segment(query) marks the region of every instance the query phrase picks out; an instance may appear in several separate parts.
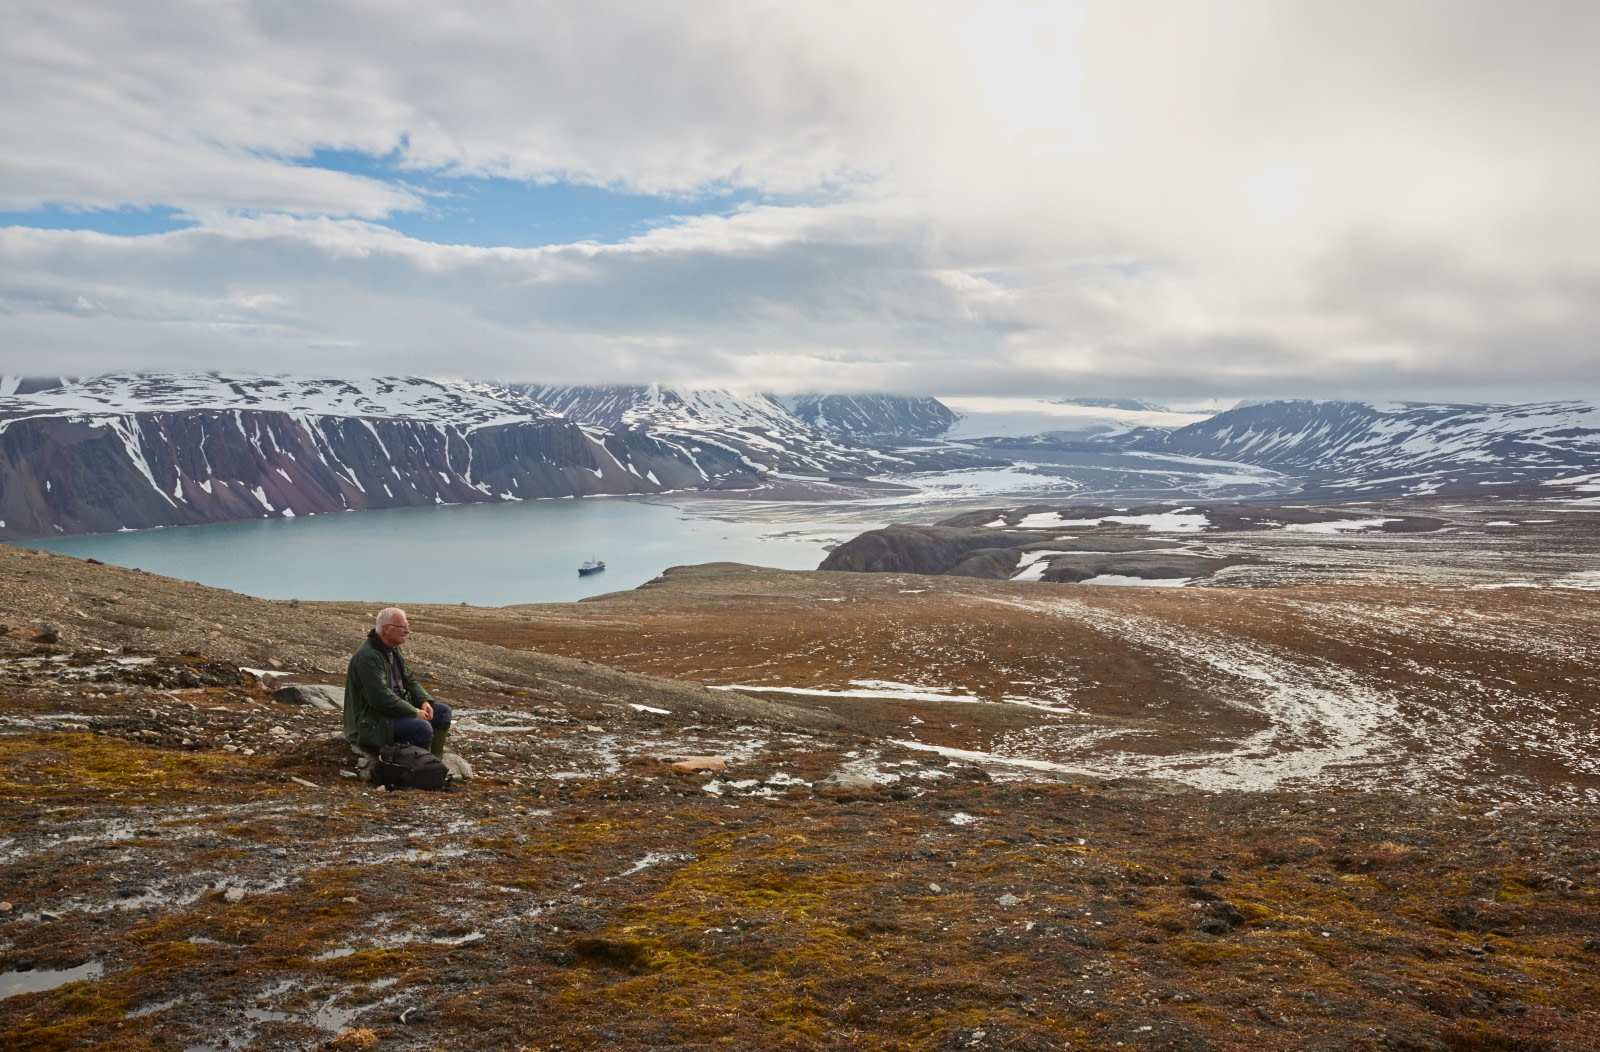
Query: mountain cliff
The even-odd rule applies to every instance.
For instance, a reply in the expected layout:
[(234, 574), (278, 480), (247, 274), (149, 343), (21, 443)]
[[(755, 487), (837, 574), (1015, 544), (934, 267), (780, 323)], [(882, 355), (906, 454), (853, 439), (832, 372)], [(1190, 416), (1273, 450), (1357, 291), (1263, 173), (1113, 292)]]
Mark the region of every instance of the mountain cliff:
[(599, 494), (643, 493), (714, 484), (749, 476), (749, 466), (729, 452), (711, 448), (692, 456), (646, 434), (586, 428), (521, 395), (489, 386), (406, 377), (354, 381), (282, 377), (238, 378), (198, 374), (100, 377), (0, 400), (0, 537), (27, 537), (392, 507)]
[(830, 475), (867, 475), (891, 471), (924, 471), (1002, 463), (959, 450), (876, 448), (902, 441), (916, 441), (942, 433), (954, 416), (935, 400), (882, 396), (805, 396), (787, 399), (715, 389), (670, 389), (659, 385), (551, 386), (514, 384), (511, 388), (573, 419), (622, 433), (644, 433), (692, 458), (708, 448), (739, 458), (751, 471)]

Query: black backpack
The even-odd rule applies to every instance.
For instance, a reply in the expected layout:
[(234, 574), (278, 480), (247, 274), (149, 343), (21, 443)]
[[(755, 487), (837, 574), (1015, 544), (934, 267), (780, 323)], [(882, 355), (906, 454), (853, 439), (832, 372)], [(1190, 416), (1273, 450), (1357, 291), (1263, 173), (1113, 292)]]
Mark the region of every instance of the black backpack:
[(372, 766), (372, 785), (390, 789), (412, 788), (436, 790), (448, 787), (453, 775), (440, 758), (419, 746), (408, 744), (382, 745)]

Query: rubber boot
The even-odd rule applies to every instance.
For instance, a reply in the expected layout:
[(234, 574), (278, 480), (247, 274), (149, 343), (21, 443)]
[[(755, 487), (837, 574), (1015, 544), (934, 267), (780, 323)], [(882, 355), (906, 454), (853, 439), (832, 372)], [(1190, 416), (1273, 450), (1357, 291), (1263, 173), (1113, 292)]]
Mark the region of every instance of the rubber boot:
[(445, 751), (444, 745), (449, 733), (450, 727), (440, 729), (435, 729), (429, 750), (433, 755), (442, 759), (444, 755)]

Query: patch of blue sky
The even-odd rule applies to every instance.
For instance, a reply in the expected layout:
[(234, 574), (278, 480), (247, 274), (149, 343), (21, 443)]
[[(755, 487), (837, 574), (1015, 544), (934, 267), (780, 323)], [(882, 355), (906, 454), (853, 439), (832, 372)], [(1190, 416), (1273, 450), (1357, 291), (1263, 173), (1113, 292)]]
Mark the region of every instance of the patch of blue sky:
[(133, 237), (171, 232), (194, 225), (193, 220), (177, 209), (165, 207), (108, 209), (66, 209), (55, 205), (26, 212), (0, 212), (0, 227), (13, 226), (58, 230), (83, 230), (124, 237)]
[(587, 241), (617, 244), (687, 216), (728, 214), (747, 204), (768, 202), (770, 198), (747, 191), (713, 190), (696, 195), (650, 195), (564, 181), (543, 183), (506, 178), (403, 168), (396, 157), (385, 158), (340, 151), (320, 151), (298, 163), (384, 181), (419, 196), (425, 203), (419, 210), (392, 213), (376, 222), (407, 236), (434, 243), (494, 247), (527, 248)]

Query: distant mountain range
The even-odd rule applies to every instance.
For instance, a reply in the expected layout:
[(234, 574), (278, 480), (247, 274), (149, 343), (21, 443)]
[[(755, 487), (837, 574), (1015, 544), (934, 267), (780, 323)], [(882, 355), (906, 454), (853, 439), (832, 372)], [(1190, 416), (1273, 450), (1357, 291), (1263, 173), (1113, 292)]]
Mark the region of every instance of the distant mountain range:
[(1384, 496), (1600, 476), (1600, 405), (1576, 402), (1513, 406), (1289, 401), (1249, 405), (1211, 416), (1116, 400), (928, 399), (871, 394), (773, 397), (643, 386), (498, 385), (405, 377), (353, 379), (131, 373), (72, 381), (0, 378), (0, 538), (22, 538), (390, 507), (677, 490), (760, 489), (788, 477), (834, 480), (938, 471), (1050, 456), (1181, 457), (1261, 466), (1300, 481), (1302, 497)]
[(1352, 497), (1472, 491), (1481, 486), (1547, 483), (1600, 472), (1600, 404), (1572, 401), (1508, 405), (1317, 401), (1279, 401), (1239, 407), (1171, 432), (1144, 432), (1123, 445), (1128, 449), (1250, 464), (1296, 475), (1306, 496)]

